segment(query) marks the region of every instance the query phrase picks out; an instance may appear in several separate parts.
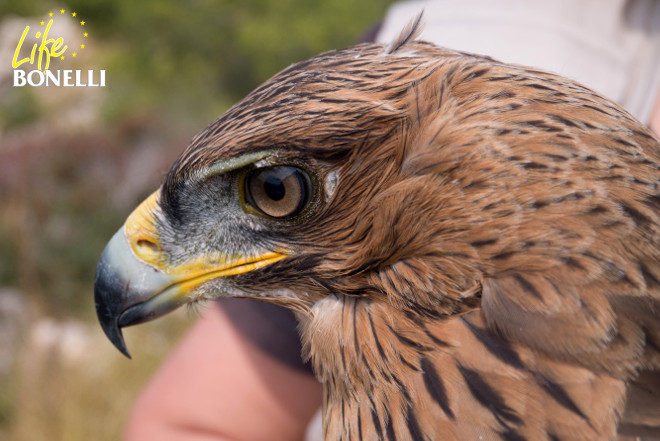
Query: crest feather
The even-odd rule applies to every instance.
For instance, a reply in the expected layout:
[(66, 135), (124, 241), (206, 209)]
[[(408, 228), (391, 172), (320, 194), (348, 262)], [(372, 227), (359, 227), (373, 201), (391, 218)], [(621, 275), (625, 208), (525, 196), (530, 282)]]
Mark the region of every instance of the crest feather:
[(391, 54), (395, 52), (408, 43), (415, 40), (421, 33), (423, 26), (422, 19), (424, 11), (422, 11), (412, 20), (406, 25), (398, 36), (390, 44), (386, 52), (387, 54)]

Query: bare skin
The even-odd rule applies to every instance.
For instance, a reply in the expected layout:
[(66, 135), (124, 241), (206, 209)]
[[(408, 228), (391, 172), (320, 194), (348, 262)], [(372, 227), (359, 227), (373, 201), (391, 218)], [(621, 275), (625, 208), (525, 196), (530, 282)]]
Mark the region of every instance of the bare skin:
[(660, 137), (660, 90), (656, 100), (654, 109), (648, 123), (649, 128), (658, 136)]
[(261, 440), (284, 441), (302, 440), (309, 421), (319, 408), (321, 401), (321, 385), (310, 375), (290, 368), (267, 355), (242, 338), (233, 327), (223, 311), (214, 304), (199, 320), (147, 386), (134, 406), (125, 434), (125, 441), (171, 440), (202, 441), (252, 441)]

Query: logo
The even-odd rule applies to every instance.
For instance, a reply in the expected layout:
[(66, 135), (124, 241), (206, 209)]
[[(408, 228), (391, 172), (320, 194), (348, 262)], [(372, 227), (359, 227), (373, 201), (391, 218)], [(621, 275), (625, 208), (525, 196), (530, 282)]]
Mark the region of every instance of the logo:
[[(12, 61), (13, 73), (13, 87), (30, 87), (106, 87), (105, 70), (57, 69), (51, 69), (51, 64), (65, 65), (70, 60), (78, 60), (85, 52), (89, 35), (86, 26), (86, 22), (80, 18), (76, 12), (67, 12), (64, 8), (50, 13), (35, 26), (27, 25), (18, 38)], [(58, 28), (66, 36), (57, 36), (54, 28)]]

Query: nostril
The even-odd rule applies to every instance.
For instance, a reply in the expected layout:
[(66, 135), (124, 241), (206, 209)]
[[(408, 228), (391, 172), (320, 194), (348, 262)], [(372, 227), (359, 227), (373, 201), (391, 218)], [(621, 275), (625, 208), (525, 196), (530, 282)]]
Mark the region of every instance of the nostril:
[(148, 236), (140, 235), (140, 238), (133, 238), (131, 247), (136, 256), (140, 259), (151, 264), (156, 264), (161, 260), (163, 251), (159, 243), (153, 240)]
[(139, 239), (136, 243), (138, 249), (142, 252), (151, 253), (155, 253), (159, 252), (159, 246), (155, 243), (147, 239)]

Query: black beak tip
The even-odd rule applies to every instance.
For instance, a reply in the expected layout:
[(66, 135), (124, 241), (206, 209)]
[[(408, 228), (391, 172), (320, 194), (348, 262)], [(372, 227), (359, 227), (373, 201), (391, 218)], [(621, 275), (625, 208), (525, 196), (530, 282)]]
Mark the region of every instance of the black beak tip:
[[(127, 349), (123, 335), (120, 327), (118, 326), (116, 316), (115, 318), (109, 317), (109, 320), (105, 320), (101, 319), (101, 315), (99, 313), (99, 319), (102, 328), (107, 337), (118, 350), (129, 359), (131, 359), (131, 356)], [(97, 305), (97, 314), (98, 312), (98, 302)]]
[(121, 298), (117, 291), (118, 279), (112, 276), (112, 273), (107, 271), (103, 256), (97, 267), (94, 290), (96, 311), (99, 322), (105, 334), (117, 349), (130, 359), (131, 357), (127, 349), (119, 323), (119, 318), (124, 309)]

